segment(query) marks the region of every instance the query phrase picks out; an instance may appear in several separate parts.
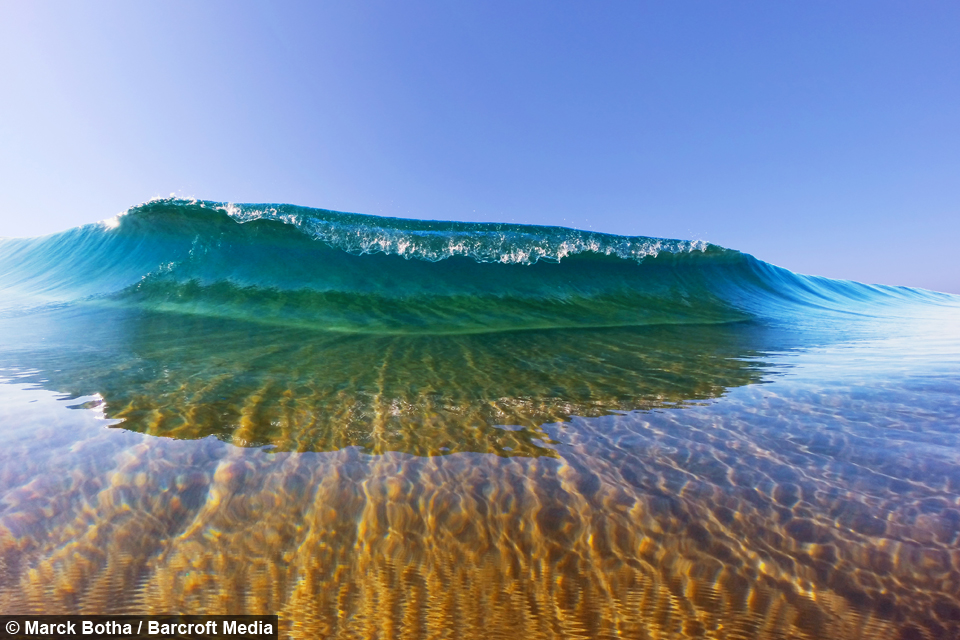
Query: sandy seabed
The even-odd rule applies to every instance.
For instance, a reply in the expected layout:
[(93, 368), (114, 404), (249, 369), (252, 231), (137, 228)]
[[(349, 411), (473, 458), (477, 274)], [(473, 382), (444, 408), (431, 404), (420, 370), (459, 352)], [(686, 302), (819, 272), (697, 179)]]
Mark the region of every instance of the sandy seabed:
[[(960, 635), (960, 373), (952, 350), (914, 360), (891, 357), (898, 345), (865, 345), (780, 356), (778, 375), (700, 401), (558, 421), (539, 426), (535, 452), (520, 427), (489, 429), (478, 437), (490, 450), (419, 454), (354, 446), (328, 451), (241, 447), (211, 436), (188, 440), (133, 432), (106, 416), (103, 397), (64, 397), (42, 387), (35, 372), (7, 372), (0, 394), (0, 606), (4, 613), (280, 613), (283, 634), (295, 638), (954, 638)], [(380, 429), (398, 429), (385, 400)], [(265, 400), (247, 397), (248, 415)], [(282, 434), (282, 412), (269, 421)]]

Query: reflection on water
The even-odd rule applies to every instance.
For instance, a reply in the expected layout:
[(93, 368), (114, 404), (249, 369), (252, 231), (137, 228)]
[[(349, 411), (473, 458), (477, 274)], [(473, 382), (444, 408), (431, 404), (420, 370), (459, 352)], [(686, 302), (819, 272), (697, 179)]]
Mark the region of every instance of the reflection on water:
[(775, 338), (751, 326), (533, 333), (434, 339), (335, 337), (195, 321), (178, 325), (160, 315), (89, 322), (49, 350), (35, 344), (5, 351), (5, 360), (37, 368), (0, 385), (0, 610), (7, 612), (278, 612), (291, 638), (590, 638), (954, 638), (960, 633), (960, 352), (955, 339), (905, 359), (902, 345), (879, 343), (783, 355)]
[(107, 417), (120, 419), (123, 429), (190, 440), (211, 435), (241, 446), (271, 445), (279, 450), (319, 451), (358, 446), (370, 453), (393, 451), (430, 455), (469, 451), (524, 456), (555, 455), (540, 426), (577, 416), (599, 416), (615, 411), (653, 408), (716, 397), (727, 388), (760, 381), (762, 369), (758, 351), (769, 338), (761, 328), (749, 325), (625, 328), (621, 329), (532, 331), (453, 336), (398, 336), (354, 335), (278, 328), (210, 318), (108, 310), (66, 318), (56, 313), (57, 344), (40, 345), (21, 354), (22, 366), (41, 367), (56, 390), (77, 395), (99, 393), (104, 398)]

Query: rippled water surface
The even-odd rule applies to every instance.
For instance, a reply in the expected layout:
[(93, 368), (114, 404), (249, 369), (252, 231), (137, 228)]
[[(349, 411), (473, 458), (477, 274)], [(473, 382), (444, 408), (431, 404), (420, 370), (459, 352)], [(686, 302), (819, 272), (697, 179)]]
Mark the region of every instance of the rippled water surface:
[[(4, 347), (0, 410), (0, 609), (7, 612), (277, 612), (291, 637), (488, 637), (951, 638), (960, 633), (960, 345), (950, 314), (892, 332), (892, 337), (790, 345), (782, 333), (752, 324), (580, 331), (521, 332), (467, 337), (359, 337), (271, 329), (247, 324), (146, 313), (66, 312), (61, 309), (30, 315)], [(71, 328), (55, 337), (44, 322)]]

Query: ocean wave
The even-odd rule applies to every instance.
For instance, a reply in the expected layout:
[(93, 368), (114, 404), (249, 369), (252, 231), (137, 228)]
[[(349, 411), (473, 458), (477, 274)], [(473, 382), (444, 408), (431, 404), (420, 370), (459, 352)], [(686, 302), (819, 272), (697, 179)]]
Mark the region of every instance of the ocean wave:
[(875, 313), (877, 306), (910, 300), (938, 302), (954, 298), (906, 288), (872, 286), (798, 275), (739, 252), (703, 242), (614, 235), (557, 227), (396, 219), (284, 205), (245, 205), (164, 198), (140, 205), (110, 220), (41, 238), (0, 241), (0, 287), (10, 294), (53, 300), (118, 305), (342, 331), (382, 333), (468, 333), (528, 329), (718, 323), (797, 316), (798, 310), (851, 314)]

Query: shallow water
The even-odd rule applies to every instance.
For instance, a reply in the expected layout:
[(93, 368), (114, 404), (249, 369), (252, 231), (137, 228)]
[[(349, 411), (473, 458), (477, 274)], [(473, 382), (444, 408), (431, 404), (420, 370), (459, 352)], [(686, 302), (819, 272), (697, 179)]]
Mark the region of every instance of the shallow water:
[[(960, 339), (948, 317), (902, 329), (897, 337), (770, 351), (777, 338), (749, 325), (496, 336), (474, 346), (451, 337), (434, 344), (341, 344), (338, 337), (287, 335), (292, 352), (264, 339), (231, 342), (222, 322), (214, 345), (194, 322), (147, 316), (127, 344), (91, 343), (91, 350), (7, 350), (7, 360), (32, 354), (43, 370), (8, 369), (0, 386), (0, 505), (0, 609), (9, 612), (278, 612), (292, 637), (916, 637), (955, 637), (960, 627)], [(606, 358), (610, 376), (588, 372), (584, 358), (616, 344), (629, 354)], [(553, 363), (552, 387), (529, 372), (550, 371), (537, 355)], [(555, 360), (570, 356), (570, 372)]]
[[(719, 249), (702, 257), (618, 263), (600, 257), (537, 267), (410, 261), (388, 255), (339, 257), (322, 247), (315, 288), (351, 281), (337, 296), (358, 294), (384, 271), (397, 282), (376, 281), (378, 306), (330, 306), (332, 298), (276, 284), (285, 268), (270, 263), (270, 283), (196, 286), (190, 278), (231, 268), (224, 249), (211, 265), (192, 256), (161, 270), (162, 293), (136, 286), (118, 265), (71, 279), (76, 263), (94, 264), (114, 238), (108, 229), (25, 243), (0, 261), (33, 268), (0, 272), (0, 421), (0, 611), (7, 613), (279, 613), (285, 635), (295, 638), (960, 638), (960, 304), (954, 297), (806, 278)], [(122, 260), (156, 260), (170, 244), (126, 231)], [(651, 305), (631, 325), (613, 326), (633, 305)], [(602, 307), (598, 323), (581, 314), (593, 305)], [(273, 228), (302, 253), (313, 249)], [(189, 272), (189, 278), (172, 287), (169, 274)], [(649, 244), (591, 238), (630, 248)], [(348, 276), (329, 268), (360, 265)]]

